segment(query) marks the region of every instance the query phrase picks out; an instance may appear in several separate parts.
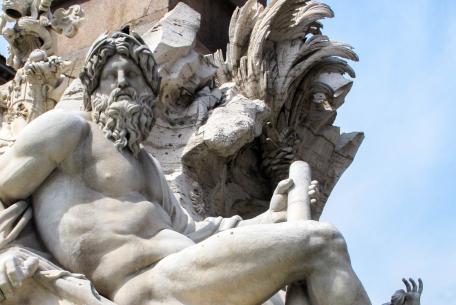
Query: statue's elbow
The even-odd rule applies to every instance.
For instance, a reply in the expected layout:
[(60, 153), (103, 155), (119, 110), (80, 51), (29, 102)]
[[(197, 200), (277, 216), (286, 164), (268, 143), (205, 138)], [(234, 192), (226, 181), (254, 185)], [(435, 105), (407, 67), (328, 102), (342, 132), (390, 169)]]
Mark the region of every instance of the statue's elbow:
[(3, 188), (1, 184), (0, 186), (0, 210), (6, 209), (10, 204), (11, 206), (11, 200), (6, 194), (3, 190)]
[(3, 208), (6, 208), (12, 204), (22, 199), (24, 199), (21, 193), (20, 189), (15, 183), (11, 183), (10, 181), (2, 179), (2, 177), (0, 177), (0, 202), (3, 206)]

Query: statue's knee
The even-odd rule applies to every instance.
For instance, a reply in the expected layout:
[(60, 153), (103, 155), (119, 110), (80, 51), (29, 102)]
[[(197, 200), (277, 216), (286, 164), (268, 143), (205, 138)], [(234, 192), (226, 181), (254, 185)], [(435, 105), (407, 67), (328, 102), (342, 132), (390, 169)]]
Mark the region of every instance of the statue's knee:
[(310, 238), (310, 243), (314, 251), (319, 252), (319, 255), (330, 254), (335, 252), (339, 253), (343, 253), (347, 252), (347, 248), (346, 243), (344, 238), (340, 232), (336, 227), (331, 224), (322, 222), (316, 222), (312, 231)]

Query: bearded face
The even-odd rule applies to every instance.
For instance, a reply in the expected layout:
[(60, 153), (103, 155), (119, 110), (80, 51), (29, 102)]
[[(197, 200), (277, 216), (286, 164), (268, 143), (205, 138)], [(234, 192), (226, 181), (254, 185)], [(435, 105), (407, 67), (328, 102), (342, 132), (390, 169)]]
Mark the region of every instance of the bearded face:
[(117, 149), (120, 151), (127, 147), (136, 158), (140, 151), (140, 143), (147, 139), (154, 122), (153, 110), (152, 106), (155, 98), (150, 88), (147, 87), (143, 92), (138, 92), (134, 87), (127, 87), (123, 88), (116, 88), (108, 95), (95, 91), (92, 97), (92, 120), (100, 126), (104, 133), (106, 138), (112, 141)]

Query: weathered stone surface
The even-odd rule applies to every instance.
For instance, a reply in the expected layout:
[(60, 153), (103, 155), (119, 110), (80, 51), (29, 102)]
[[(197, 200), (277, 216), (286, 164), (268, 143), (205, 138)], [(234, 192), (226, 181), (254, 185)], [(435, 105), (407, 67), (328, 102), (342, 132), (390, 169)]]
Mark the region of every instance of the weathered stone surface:
[[(85, 13), (85, 19), (91, 21), (82, 24), (80, 30), (85, 35), (78, 35), (70, 39), (55, 35), (56, 45), (56, 54), (64, 56), (71, 54), (79, 50), (84, 50), (84, 56), (90, 46), (97, 37), (106, 32), (118, 30), (121, 27), (129, 23), (135, 23), (140, 19), (150, 15), (154, 19), (147, 23), (150, 25), (159, 20), (168, 9), (168, 0), (146, 0), (124, 1), (98, 0), (96, 1), (85, 1), (80, 4)], [(73, 3), (72, 1), (67, 1), (63, 4), (64, 8)]]
[[(175, 7), (181, 1), (169, 0), (142, 0), (138, 1), (128, 0), (118, 1), (104, 0), (90, 1), (68, 0), (62, 1), (54, 0), (58, 8), (79, 4), (85, 13), (85, 19), (92, 21), (81, 25), (81, 31), (85, 35), (77, 35), (71, 39), (53, 34), (53, 38), (56, 42), (56, 54), (74, 63), (74, 70), (71, 75), (77, 77), (84, 64), (83, 59), (92, 42), (101, 34), (118, 30), (122, 26), (129, 24), (135, 32), (142, 34), (150, 30), (164, 15)], [(189, 0), (182, 1), (201, 14), (202, 25), (197, 36), (196, 51), (207, 54), (218, 49), (224, 49), (228, 39), (226, 29), (229, 24), (235, 5), (229, 1), (221, 0)], [(241, 0), (237, 5), (246, 1)], [(212, 29), (219, 29), (217, 32)]]
[(162, 65), (166, 63), (173, 63), (186, 56), (194, 49), (196, 41), (196, 35), (200, 27), (200, 23), (201, 15), (183, 3), (179, 3), (174, 10), (166, 14), (162, 20), (158, 24), (142, 35), (143, 39), (151, 49), (158, 64)]
[(211, 151), (221, 157), (227, 158), (236, 154), (242, 147), (251, 142), (257, 137), (261, 135), (263, 125), (270, 114), (270, 110), (262, 100), (250, 100), (238, 94), (234, 94), (225, 104), (213, 110), (205, 124), (198, 129), (197, 133), (189, 142), (184, 155), (191, 154), (194, 149), (198, 150), (198, 146), (204, 146), (207, 150)]

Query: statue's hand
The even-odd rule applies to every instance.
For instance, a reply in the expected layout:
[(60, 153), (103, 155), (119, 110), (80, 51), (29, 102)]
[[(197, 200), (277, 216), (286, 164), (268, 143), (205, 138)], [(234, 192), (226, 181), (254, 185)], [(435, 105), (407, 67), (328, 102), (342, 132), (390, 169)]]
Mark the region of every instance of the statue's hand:
[(402, 289), (397, 291), (391, 298), (391, 302), (386, 305), (420, 305), (420, 300), (423, 289), (423, 283), (421, 279), (418, 279), (418, 285), (414, 280), (410, 278), (409, 280), (405, 279), (402, 280), (406, 287), (406, 291)]
[(407, 290), (405, 297), (405, 301), (404, 305), (420, 305), (420, 300), (423, 289), (423, 283), (421, 279), (418, 279), (418, 286), (417, 284), (411, 277), (408, 282), (406, 279), (401, 280), (404, 282)]
[(309, 188), (308, 194), (309, 196), (312, 214), (313, 215), (315, 214), (315, 210), (318, 206), (320, 198), (320, 194), (319, 183), (317, 180), (313, 180), (310, 185)]
[(8, 298), (14, 294), (16, 288), (20, 288), (25, 280), (33, 276), (38, 269), (39, 261), (37, 257), (32, 257), (24, 258), (22, 253), (20, 256), (17, 248), (11, 248), (0, 255), (0, 302)]
[[(287, 221), (288, 194), (289, 191), (294, 184), (293, 179), (286, 179), (279, 182), (274, 192), (270, 202), (270, 206), (268, 211), (264, 215), (264, 219), (263, 223), (278, 223)], [(310, 201), (311, 206), (318, 204), (319, 192), (318, 181), (312, 181), (309, 187), (308, 193)]]
[(291, 179), (286, 179), (279, 182), (274, 192), (270, 202), (270, 205), (269, 209), (270, 211), (279, 213), (282, 212), (286, 212), (287, 208), (288, 194), (288, 192), (294, 184), (293, 180)]

